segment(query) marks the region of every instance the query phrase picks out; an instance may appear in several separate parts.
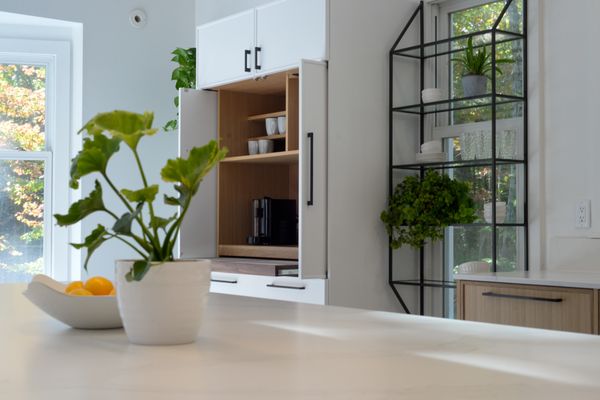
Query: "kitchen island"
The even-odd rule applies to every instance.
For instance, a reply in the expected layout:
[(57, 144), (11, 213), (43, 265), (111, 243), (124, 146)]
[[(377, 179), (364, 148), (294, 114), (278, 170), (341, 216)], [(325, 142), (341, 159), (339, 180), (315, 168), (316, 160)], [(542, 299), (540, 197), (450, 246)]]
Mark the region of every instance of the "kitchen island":
[(0, 285), (0, 400), (58, 400), (109, 399), (113, 400), (198, 399), (409, 399), (413, 400), (450, 399), (544, 399), (600, 399), (600, 337), (588, 335), (413, 316), (399, 314), (211, 294), (199, 340), (195, 344), (166, 347), (131, 346), (122, 330), (88, 331), (71, 329), (45, 315), (22, 296), (23, 285)]

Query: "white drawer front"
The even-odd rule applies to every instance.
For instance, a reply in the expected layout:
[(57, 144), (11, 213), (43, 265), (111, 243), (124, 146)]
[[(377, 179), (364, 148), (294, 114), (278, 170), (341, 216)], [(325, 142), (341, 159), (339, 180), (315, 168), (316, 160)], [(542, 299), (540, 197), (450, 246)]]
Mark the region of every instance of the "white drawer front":
[(315, 279), (301, 280), (297, 278), (279, 278), (268, 276), (263, 276), (240, 274), (221, 273), (213, 272), (212, 275), (211, 292), (218, 293), (261, 298), (317, 304), (325, 304), (326, 294), (326, 281), (322, 279)]

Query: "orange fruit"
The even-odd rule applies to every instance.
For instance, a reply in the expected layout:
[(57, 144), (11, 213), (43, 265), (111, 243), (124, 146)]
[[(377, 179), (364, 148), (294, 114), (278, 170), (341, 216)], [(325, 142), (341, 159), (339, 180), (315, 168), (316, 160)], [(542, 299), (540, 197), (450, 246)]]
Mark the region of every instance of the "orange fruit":
[(108, 294), (111, 296), (116, 296), (116, 290), (114, 287), (111, 292)]
[(84, 285), (84, 289), (92, 293), (93, 295), (98, 296), (109, 295), (112, 290), (114, 289), (113, 285), (111, 281), (103, 277), (98, 276), (90, 278), (86, 281)]
[(72, 291), (76, 289), (82, 289), (84, 285), (82, 281), (74, 281), (70, 283), (69, 283), (65, 289), (65, 293), (69, 294)]
[(89, 291), (85, 289), (81, 288), (76, 288), (69, 292), (68, 294), (74, 296), (93, 296), (93, 294)]

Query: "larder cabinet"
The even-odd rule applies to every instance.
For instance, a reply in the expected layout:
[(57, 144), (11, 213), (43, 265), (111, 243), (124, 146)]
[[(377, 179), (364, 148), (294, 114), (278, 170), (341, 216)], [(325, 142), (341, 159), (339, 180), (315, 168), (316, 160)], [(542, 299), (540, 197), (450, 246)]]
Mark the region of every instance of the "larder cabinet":
[[(250, 278), (247, 273), (221, 271), (212, 288), (218, 292), (318, 303), (326, 303), (327, 251), (326, 235), (327, 205), (326, 189), (327, 159), (327, 69), (325, 63), (302, 60), (298, 67), (266, 76), (263, 80), (247, 79), (215, 87), (213, 91), (185, 89), (180, 91), (180, 151), (183, 156), (191, 147), (202, 145), (212, 139), (218, 139), (221, 145), (229, 148), (229, 155), (201, 185), (200, 194), (190, 209), (190, 218), (182, 227), (180, 242), (181, 258), (246, 258), (254, 260), (280, 260), (297, 265), (296, 273), (285, 276), (265, 276)], [(252, 233), (252, 200), (265, 197), (295, 200), (297, 217), (298, 245), (274, 246), (248, 244), (248, 238)], [(286, 134), (267, 137), (265, 131), (265, 117), (286, 116)], [(248, 155), (248, 140), (257, 138), (273, 141), (275, 151), (263, 154)]]

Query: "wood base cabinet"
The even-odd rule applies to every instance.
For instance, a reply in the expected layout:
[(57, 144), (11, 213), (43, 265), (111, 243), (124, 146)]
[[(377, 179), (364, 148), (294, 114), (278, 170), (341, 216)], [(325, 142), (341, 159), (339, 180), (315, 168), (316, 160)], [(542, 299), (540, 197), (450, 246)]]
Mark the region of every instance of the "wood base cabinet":
[(598, 295), (596, 290), (558, 287), (465, 281), (458, 281), (458, 310), (459, 318), (466, 320), (565, 331), (584, 333), (598, 333)]
[[(286, 277), (288, 285), (279, 285), (264, 281), (274, 277), (251, 279), (243, 276), (237, 284), (217, 282), (215, 290), (237, 291), (240, 295), (275, 298), (288, 298), (290, 293), (296, 293), (292, 298), (324, 303), (327, 272), (326, 214), (327, 208), (326, 190), (327, 186), (327, 68), (325, 63), (303, 60), (298, 68), (276, 73), (260, 79), (247, 79), (221, 86), (211, 90), (181, 90), (179, 116), (180, 154), (185, 156), (192, 147), (202, 145), (213, 139), (229, 149), (228, 155), (201, 185), (200, 194), (190, 208), (190, 216), (182, 227), (180, 238), (180, 258), (243, 257), (257, 259), (281, 259), (296, 261), (298, 265), (298, 277)], [(265, 246), (248, 244), (248, 237), (252, 235), (252, 200), (265, 197), (295, 200), (297, 205), (298, 246)], [(285, 117), (285, 133), (268, 136), (265, 129), (265, 118)], [(274, 152), (249, 155), (248, 140), (272, 141)], [(320, 285), (308, 280), (322, 280)]]

